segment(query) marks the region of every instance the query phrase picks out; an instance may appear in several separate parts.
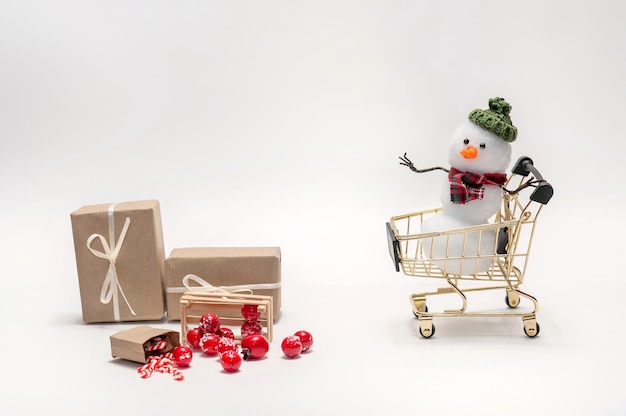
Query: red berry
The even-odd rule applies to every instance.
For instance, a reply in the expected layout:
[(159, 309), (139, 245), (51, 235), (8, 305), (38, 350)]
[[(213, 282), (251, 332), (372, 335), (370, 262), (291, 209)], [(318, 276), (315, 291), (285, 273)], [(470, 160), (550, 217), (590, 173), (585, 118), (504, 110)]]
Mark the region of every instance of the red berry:
[(246, 304), (244, 304), (241, 308), (241, 313), (245, 321), (251, 322), (255, 322), (259, 319), (261, 314), (258, 310), (258, 305)]
[(300, 340), (302, 344), (302, 352), (305, 352), (309, 350), (313, 344), (313, 338), (311, 334), (307, 331), (302, 330), (298, 331), (294, 334), (294, 335), (298, 337)]
[(256, 322), (244, 322), (241, 327), (241, 332), (242, 338), (244, 338), (249, 335), (254, 334), (262, 334), (262, 327), (259, 323), (255, 321)]
[(238, 348), (238, 345), (236, 344), (234, 340), (227, 338), (220, 338), (217, 348), (217, 353), (222, 354), (227, 351), (233, 351), (237, 352)]
[(300, 355), (303, 347), (300, 338), (294, 335), (285, 337), (281, 344), (282, 351), (286, 357), (290, 358), (294, 358)]
[(191, 347), (195, 349), (199, 349), (200, 347), (200, 340), (204, 334), (201, 328), (197, 327), (192, 329), (191, 329), (187, 332), (186, 337), (188, 343)]
[(221, 338), (228, 338), (234, 340), (235, 338), (233, 331), (229, 328), (223, 327), (221, 327), (217, 333)]
[(188, 367), (193, 358), (193, 354), (191, 348), (183, 345), (175, 347), (172, 351), (172, 358), (175, 364), (179, 367)]
[(263, 335), (259, 334), (251, 334), (242, 339), (241, 345), (244, 361), (250, 358), (254, 359), (258, 359), (264, 357), (269, 350), (269, 342)]
[(242, 358), (237, 352), (232, 350), (229, 350), (220, 355), (220, 363), (225, 371), (230, 372), (234, 372), (238, 371), (241, 366)]
[(199, 321), (199, 325), (204, 333), (216, 333), (220, 328), (220, 322), (219, 318), (216, 314), (210, 313), (202, 315)]
[(210, 355), (216, 355), (218, 352), (218, 345), (220, 341), (220, 337), (216, 334), (212, 333), (207, 333), (203, 335), (200, 341), (200, 347), (205, 354)]

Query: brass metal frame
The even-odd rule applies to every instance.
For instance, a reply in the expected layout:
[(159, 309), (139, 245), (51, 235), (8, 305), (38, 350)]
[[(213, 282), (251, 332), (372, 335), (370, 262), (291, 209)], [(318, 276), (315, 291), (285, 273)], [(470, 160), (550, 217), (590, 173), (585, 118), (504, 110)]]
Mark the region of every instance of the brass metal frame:
[[(421, 233), (421, 225), (425, 219), (441, 212), (441, 207), (392, 217), (389, 223), (394, 240), (393, 248), (398, 269), (408, 276), (412, 276), (444, 279), (448, 285), (434, 291), (410, 294), (410, 301), (413, 313), (419, 321), (419, 330), (422, 337), (429, 338), (434, 335), (433, 317), (517, 317), (522, 319), (524, 331), (528, 337), (535, 337), (539, 332), (539, 326), (536, 320), (538, 309), (538, 302), (535, 297), (519, 289), (524, 280), (538, 216), (553, 193), (550, 186), (548, 199), (538, 202), (531, 197), (524, 201), (520, 196), (521, 192), (511, 192), (505, 190), (518, 183), (518, 190), (530, 187), (529, 183), (546, 182), (527, 178), (524, 174), (514, 172), (503, 189), (501, 208), (494, 218), (492, 223), (440, 232)], [(485, 311), (467, 311), (468, 302), (466, 294), (470, 292), (500, 290), (506, 292), (505, 303), (509, 309), (501, 312)], [(470, 234), (478, 237), (479, 253), (483, 232), (495, 233), (498, 237), (492, 254), (468, 254), (465, 245)], [(442, 311), (428, 311), (427, 298), (443, 294), (457, 294), (461, 300), (461, 307), (456, 309), (446, 309)], [(464, 265), (482, 262), (491, 261), (491, 266), (485, 271), (463, 274)], [(463, 238), (462, 256), (449, 256), (450, 240)], [(446, 256), (436, 257), (433, 250), (436, 238), (440, 240), (447, 237)], [(446, 270), (451, 261), (462, 261), (461, 273), (450, 273)], [(516, 310), (523, 298), (530, 302), (531, 310), (521, 311)], [(465, 287), (470, 281), (485, 285), (478, 287)], [(506, 242), (505, 247), (499, 246), (498, 241)], [(432, 247), (428, 253), (426, 247)]]

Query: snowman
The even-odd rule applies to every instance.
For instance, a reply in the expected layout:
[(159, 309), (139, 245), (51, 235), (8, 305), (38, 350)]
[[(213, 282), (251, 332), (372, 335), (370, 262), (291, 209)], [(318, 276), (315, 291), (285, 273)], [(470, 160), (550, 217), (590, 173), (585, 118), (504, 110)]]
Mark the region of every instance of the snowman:
[[(506, 170), (511, 161), (511, 143), (516, 139), (517, 129), (513, 126), (509, 114), (512, 107), (502, 98), (491, 98), (489, 102), (489, 108), (485, 110), (477, 109), (471, 112), (466, 120), (455, 129), (450, 140), (448, 159), (450, 169), (434, 168), (418, 171), (407, 157), (401, 158), (403, 164), (418, 172), (440, 169), (448, 171), (448, 175), (442, 188), (441, 194), (442, 210), (438, 214), (425, 219), (421, 229), (421, 233), (442, 232), (488, 223), (489, 219), (495, 215), (501, 205), (502, 187), (506, 180)], [(496, 245), (496, 231), (488, 231), (451, 234), (422, 239), (422, 243), (425, 255), (433, 260), (435, 265), (449, 274), (469, 275), (484, 272), (491, 267)], [(462, 257), (479, 255), (488, 256), (484, 258), (460, 259)]]

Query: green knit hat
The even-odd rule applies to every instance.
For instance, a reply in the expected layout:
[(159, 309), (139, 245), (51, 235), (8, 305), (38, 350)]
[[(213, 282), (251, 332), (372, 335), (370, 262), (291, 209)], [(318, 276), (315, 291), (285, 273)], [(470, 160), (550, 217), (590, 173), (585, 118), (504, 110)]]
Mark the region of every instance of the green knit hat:
[(489, 99), (489, 109), (484, 110), (478, 109), (473, 110), (469, 115), (469, 120), (484, 129), (488, 130), (504, 140), (508, 142), (512, 142), (516, 140), (517, 132), (517, 128), (513, 125), (509, 113), (513, 107), (502, 98), (497, 97)]

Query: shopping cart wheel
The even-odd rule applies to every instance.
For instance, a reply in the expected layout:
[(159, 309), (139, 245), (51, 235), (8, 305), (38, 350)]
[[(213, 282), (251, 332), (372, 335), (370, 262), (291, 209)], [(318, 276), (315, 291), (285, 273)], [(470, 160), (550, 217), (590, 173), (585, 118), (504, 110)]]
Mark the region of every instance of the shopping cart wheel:
[(514, 291), (510, 290), (507, 290), (507, 294), (505, 297), (505, 301), (506, 305), (510, 308), (515, 308), (519, 305), (520, 301), (520, 298), (518, 293)]
[(535, 337), (539, 334), (540, 330), (540, 327), (536, 320), (532, 319), (527, 319), (529, 320), (524, 320), (524, 331), (527, 336), (531, 338)]
[(435, 333), (435, 327), (432, 323), (432, 320), (421, 320), (420, 323), (419, 332), (421, 336), (425, 338), (429, 338), (433, 336)]

